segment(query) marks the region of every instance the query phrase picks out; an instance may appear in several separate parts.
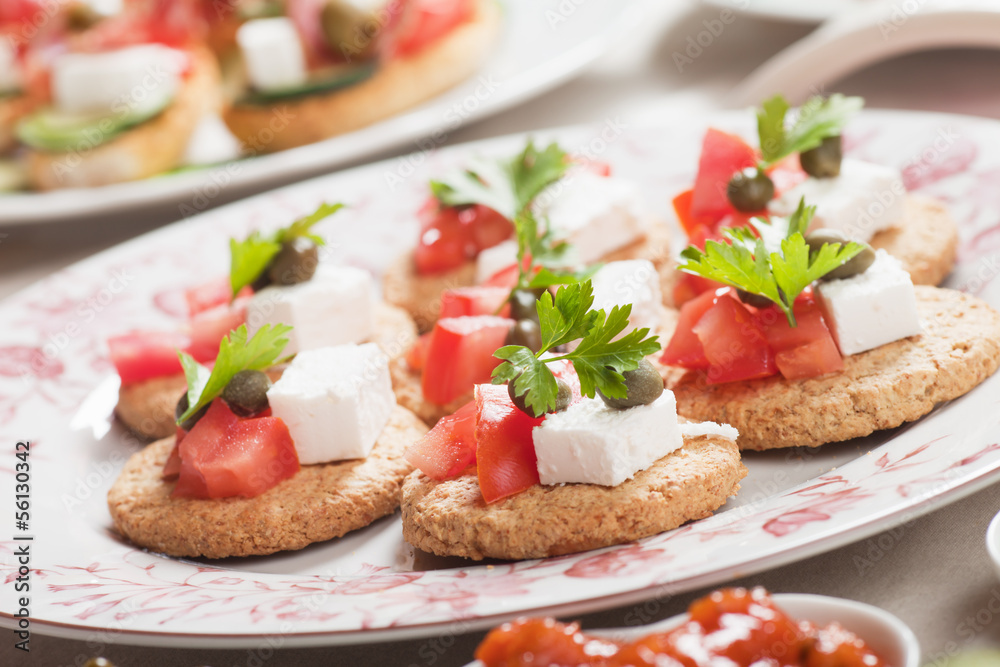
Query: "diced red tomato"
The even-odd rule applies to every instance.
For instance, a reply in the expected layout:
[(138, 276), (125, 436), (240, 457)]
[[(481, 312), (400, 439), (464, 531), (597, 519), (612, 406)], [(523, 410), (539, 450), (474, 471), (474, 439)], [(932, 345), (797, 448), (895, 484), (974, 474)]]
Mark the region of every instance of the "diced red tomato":
[(797, 327), (791, 327), (785, 315), (776, 306), (758, 311), (754, 317), (775, 353), (777, 368), (786, 379), (803, 379), (843, 370), (843, 360), (819, 309), (810, 290), (803, 293), (796, 301), (794, 308)]
[(246, 314), (247, 298), (243, 298), (234, 302), (232, 306), (224, 305), (200, 313), (189, 321), (187, 328), (190, 333), (191, 343), (185, 351), (199, 361), (212, 361), (218, 354), (220, 341), (232, 331), (246, 322)]
[(397, 25), (393, 29), (386, 50), (391, 57), (406, 57), (414, 55), (442, 37), (461, 24), (471, 19), (475, 10), (475, 4), (470, 0), (411, 0), (405, 7)]
[(420, 335), (411, 348), (406, 352), (406, 361), (412, 370), (421, 370), (425, 367), (427, 353), (429, 345), (431, 332)]
[(425, 399), (438, 404), (446, 404), (470, 392), (476, 384), (490, 382), (492, 370), (501, 362), (492, 355), (498, 348), (502, 347), (510, 328), (514, 323), (512, 319), (493, 316), (471, 316), (439, 319), (432, 331), (422, 381), (422, 388)]
[(508, 299), (511, 290), (505, 287), (483, 286), (449, 288), (441, 294), (441, 305), (439, 317), (444, 318), (477, 315), (497, 315), (508, 318), (510, 310)]
[(182, 465), (172, 496), (198, 498), (255, 497), (295, 474), (300, 468), (296, 450), (287, 427), (281, 419), (273, 417), (259, 417), (241, 420), (233, 414), (221, 399), (215, 399), (205, 414), (177, 446)]
[[(700, 340), (693, 330), (694, 326), (699, 322), (701, 317), (716, 303), (720, 290), (709, 290), (688, 301), (681, 307), (677, 326), (661, 357), (660, 361), (664, 364), (692, 369), (705, 369), (709, 367), (709, 363)], [(726, 290), (731, 288), (722, 288)]]
[(694, 190), (690, 189), (678, 194), (672, 201), (673, 207), (681, 226), (685, 233), (689, 238), (698, 234), (703, 234), (700, 228), (714, 229), (718, 218), (711, 216), (694, 216), (691, 212), (691, 208)]
[(843, 370), (843, 359), (832, 337), (827, 336), (793, 348), (778, 351), (775, 358), (777, 367), (783, 377), (790, 380), (805, 379)]
[[(177, 356), (177, 350), (188, 350), (191, 344), (190, 336), (181, 332), (134, 332), (113, 337), (108, 340), (111, 360), (120, 376), (122, 384), (126, 385), (158, 377), (177, 374), (183, 371)], [(219, 348), (216, 342), (216, 353)]]
[(725, 287), (724, 284), (693, 274), (682, 272), (674, 286), (672, 294), (675, 307), (678, 307), (684, 304), (707, 291), (714, 291)]
[(404, 457), (412, 465), (432, 479), (443, 480), (456, 476), (476, 461), (476, 422), (478, 410), (475, 401), (471, 401), (456, 412), (443, 418), (422, 438), (407, 448)]
[(496, 211), (483, 205), (477, 204), (465, 210), (470, 212), (471, 219), (469, 223), (477, 249), (477, 254), (483, 250), (494, 246), (510, 238), (514, 230), (512, 222)]
[(501, 287), (509, 291), (516, 285), (519, 277), (519, 270), (516, 263), (504, 269), (502, 269), (491, 276), (481, 285), (485, 287)]
[(729, 181), (736, 172), (755, 165), (757, 160), (757, 152), (738, 136), (711, 128), (707, 131), (703, 141), (697, 175), (693, 191), (690, 210), (692, 216), (718, 219), (733, 211), (726, 194), (726, 188)]
[[(187, 306), (187, 313), (190, 318), (198, 314), (230, 303), (231, 291), (231, 285), (229, 275), (220, 277), (184, 291), (184, 295)], [(251, 296), (254, 291), (249, 287), (245, 287), (236, 297), (240, 299)]]
[(774, 354), (759, 326), (746, 306), (729, 293), (718, 298), (716, 302), (698, 321), (693, 330), (701, 343), (709, 363), (706, 382), (713, 384), (766, 377), (777, 373)]
[(418, 273), (426, 274), (439, 273), (455, 268), (474, 258), (484, 249), (493, 246), (510, 237), (513, 232), (513, 224), (494, 210), (481, 205), (462, 207), (445, 207), (440, 205), (436, 199), (430, 198), (417, 214), (421, 221), (421, 234), (415, 253), (415, 260)]
[(476, 429), (478, 482), (485, 502), (491, 503), (529, 488), (539, 481), (532, 434), (532, 429), (542, 422), (542, 418), (531, 417), (514, 406), (510, 400), (506, 385), (493, 385), (481, 384), (476, 386), (475, 398), (478, 414)]

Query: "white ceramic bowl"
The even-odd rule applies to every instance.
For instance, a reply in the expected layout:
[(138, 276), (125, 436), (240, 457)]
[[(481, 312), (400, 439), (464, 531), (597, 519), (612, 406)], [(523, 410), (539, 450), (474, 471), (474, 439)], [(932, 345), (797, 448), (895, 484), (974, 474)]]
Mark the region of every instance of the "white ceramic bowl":
[[(776, 604), (791, 617), (798, 620), (809, 620), (821, 627), (835, 621), (846, 629), (856, 634), (891, 667), (919, 667), (921, 655), (918, 641), (911, 629), (895, 616), (886, 611), (874, 606), (850, 600), (825, 596), (804, 594), (775, 594), (773, 598)], [(628, 641), (656, 632), (672, 629), (687, 620), (687, 614), (681, 614), (650, 625), (633, 627), (595, 630), (587, 633)], [(481, 663), (474, 661), (465, 667), (481, 667)], [(994, 520), (991, 533), (998, 522)], [(991, 551), (997, 559), (997, 551)]]
[(1000, 512), (992, 520), (989, 525), (986, 535), (986, 543), (988, 552), (999, 575), (1000, 575)]

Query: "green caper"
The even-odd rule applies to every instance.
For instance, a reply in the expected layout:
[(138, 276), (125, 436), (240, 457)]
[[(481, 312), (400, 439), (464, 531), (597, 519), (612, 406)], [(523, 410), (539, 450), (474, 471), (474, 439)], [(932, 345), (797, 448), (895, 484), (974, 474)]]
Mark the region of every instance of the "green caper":
[(732, 177), (727, 186), (727, 196), (731, 204), (738, 210), (744, 212), (753, 212), (763, 210), (775, 194), (774, 184), (768, 175), (755, 167), (751, 167), (737, 173)]
[(266, 272), (271, 284), (280, 285), (291, 285), (305, 282), (312, 278), (318, 264), (318, 254), (317, 245), (308, 239), (300, 237), (290, 242), (283, 243), (281, 249), (271, 262)]
[(647, 360), (643, 358), (636, 370), (623, 372), (627, 394), (625, 398), (610, 398), (598, 390), (598, 394), (609, 407), (621, 409), (649, 404), (655, 401), (664, 392), (664, 381), (654, 366)]
[(742, 302), (756, 308), (766, 308), (775, 304), (770, 299), (764, 296), (746, 291), (742, 289), (737, 289), (737, 295)]
[(267, 391), (271, 386), (271, 381), (265, 373), (257, 370), (244, 370), (235, 374), (223, 390), (222, 397), (233, 412), (239, 416), (248, 417), (259, 413), (268, 407)]
[(66, 10), (65, 17), (67, 27), (72, 31), (83, 31), (93, 27), (108, 16), (103, 13), (96, 7), (85, 2), (81, 2), (77, 1), (70, 4)]
[[(863, 244), (863, 249), (858, 254), (837, 268), (823, 276), (822, 280), (828, 280), (848, 278), (863, 273), (874, 263), (876, 256), (875, 252), (868, 244)], [(833, 243), (846, 244), (850, 240), (842, 233), (833, 229), (819, 229), (806, 235), (805, 239), (810, 248), (810, 252), (818, 252), (823, 245)]]
[(818, 252), (823, 245), (828, 244), (846, 244), (849, 240), (846, 235), (835, 229), (824, 228), (809, 232), (805, 236), (805, 240), (810, 249), (810, 252)]
[[(207, 404), (186, 420), (179, 425), (184, 431), (190, 431), (193, 427), (206, 413), (209, 407)], [(176, 405), (174, 415), (176, 421), (188, 410), (189, 403), (186, 391), (181, 397)]]
[(866, 243), (860, 252), (852, 258), (837, 268), (825, 275), (823, 279), (838, 279), (849, 278), (864, 273), (874, 262), (876, 258), (876, 252), (869, 246)]
[(265, 18), (271, 18), (280, 17), (285, 15), (284, 8), (279, 0), (245, 0), (240, 3), (237, 11), (240, 19), (246, 21)]
[(320, 20), (324, 37), (328, 46), (346, 55), (363, 58), (372, 55), (375, 46), (374, 31), (380, 27), (374, 15), (360, 10), (351, 3), (340, 0), (327, 0), (322, 10)]
[(538, 317), (536, 305), (537, 300), (545, 290), (541, 289), (530, 290), (528, 289), (517, 289), (512, 291), (509, 300), (511, 311), (510, 316), (516, 320), (529, 319), (538, 322)]
[[(572, 390), (566, 382), (560, 378), (556, 379), (558, 389), (555, 408), (550, 412), (559, 412), (568, 408), (573, 398)], [(535, 416), (532, 410), (527, 407), (525, 401), (528, 391), (518, 397), (515, 393), (514, 381), (508, 382), (508, 393), (511, 400), (515, 406), (521, 411), (531, 416)]]
[(842, 156), (842, 141), (840, 135), (835, 135), (824, 139), (817, 147), (800, 153), (800, 163), (803, 170), (811, 176), (818, 178), (830, 178), (839, 176), (841, 168)]
[(511, 328), (505, 340), (505, 345), (520, 345), (528, 348), (533, 352), (538, 352), (542, 346), (542, 340), (539, 326), (536, 321), (529, 319), (519, 319)]

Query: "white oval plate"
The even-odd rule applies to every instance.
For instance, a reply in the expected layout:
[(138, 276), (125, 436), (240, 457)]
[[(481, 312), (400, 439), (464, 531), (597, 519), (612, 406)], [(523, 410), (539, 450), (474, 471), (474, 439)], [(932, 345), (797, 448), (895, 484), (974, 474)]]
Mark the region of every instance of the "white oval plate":
[(324, 172), (410, 143), (411, 150), (437, 147), (462, 125), (492, 115), (541, 94), (572, 78), (603, 54), (618, 34), (639, 19), (637, 3), (623, 7), (615, 0), (589, 0), (585, 3), (551, 0), (502, 0), (505, 20), (501, 42), (481, 71), (467, 82), (414, 109), (365, 128), (310, 145), (209, 168), (173, 173), (140, 181), (97, 188), (0, 195), (0, 225), (63, 221), (112, 212), (139, 211), (152, 205), (177, 205), (179, 217), (205, 210), (222, 189), (228, 195), (257, 193), (270, 185)]
[[(793, 619), (810, 621), (821, 627), (836, 622), (859, 637), (888, 665), (895, 667), (919, 667), (921, 654), (918, 640), (910, 628), (894, 615), (875, 606), (841, 598), (804, 594), (774, 594), (773, 599), (778, 606)], [(654, 633), (667, 631), (678, 627), (690, 617), (686, 613), (677, 615), (649, 625), (585, 631), (589, 634), (607, 637), (620, 641), (633, 641)], [(465, 667), (482, 667), (482, 662), (474, 661)]]
[[(176, 561), (133, 548), (114, 535), (104, 498), (124, 459), (137, 448), (110, 419), (118, 385), (101, 341), (118, 332), (177, 325), (171, 290), (226, 273), (229, 236), (283, 224), (326, 200), (344, 200), (353, 207), (322, 223), (333, 257), (378, 272), (417, 238), (415, 212), (427, 196), (426, 180), (476, 153), (510, 155), (522, 147), (524, 136), (512, 136), (353, 169), (261, 195), (155, 231), (69, 268), (0, 303), (0, 502), (13, 502), (15, 440), (32, 438), (32, 504), (32, 631), (84, 638), (106, 629), (110, 641), (169, 646), (182, 636), (186, 646), (239, 646), (263, 635), (280, 634), (285, 645), (354, 643), (437, 634), (458, 624), (464, 633), (523, 613), (573, 615), (706, 586), (804, 558), (871, 535), (972, 492), (1000, 478), (999, 412), (1000, 375), (908, 427), (818, 449), (746, 454), (750, 474), (739, 495), (714, 516), (636, 543), (551, 559), (487, 565), (414, 553), (401, 539), (398, 515), (343, 538), (292, 553), (217, 562)], [(866, 112), (852, 124), (845, 144), (850, 155), (905, 168), (908, 187), (945, 200), (961, 226), (960, 267), (950, 281), (1000, 306), (1000, 196), (994, 186), (1000, 172), (1000, 122), (963, 117), (899, 112)], [(730, 113), (661, 127), (598, 126), (537, 132), (536, 142), (558, 138), (567, 149), (610, 161), (618, 174), (637, 181), (655, 214), (669, 217), (669, 198), (692, 183), (703, 131), (707, 122), (751, 135), (751, 114)], [(13, 516), (0, 530), (0, 576), (16, 577)], [(0, 601), (0, 625), (13, 625), (13, 594)]]

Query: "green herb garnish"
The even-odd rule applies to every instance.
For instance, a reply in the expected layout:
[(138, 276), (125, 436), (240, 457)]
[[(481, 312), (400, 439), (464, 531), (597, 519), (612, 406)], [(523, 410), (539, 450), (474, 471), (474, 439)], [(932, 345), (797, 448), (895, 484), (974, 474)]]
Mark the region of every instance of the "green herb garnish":
[(234, 375), (243, 370), (264, 370), (284, 360), (279, 358), (289, 339), (284, 337), (293, 327), (284, 324), (264, 325), (248, 340), (248, 327), (244, 324), (221, 340), (218, 355), (211, 370), (200, 364), (191, 356), (179, 350), (178, 354), (188, 385), (187, 398), (189, 407), (176, 421), (178, 426), (220, 395)]
[(471, 168), (454, 172), (430, 184), (433, 195), (445, 206), (457, 206), (481, 204), (491, 208), (511, 220), (529, 208), (534, 199), (546, 188), (563, 177), (570, 166), (568, 155), (554, 142), (540, 152), (530, 140), (524, 150), (512, 159), (495, 161), (477, 159)]
[(765, 101), (757, 113), (758, 129), (762, 161), (758, 168), (762, 170), (791, 154), (804, 152), (819, 146), (825, 138), (840, 135), (850, 116), (862, 108), (864, 101), (859, 97), (846, 97), (840, 94), (835, 94), (826, 99), (821, 96), (813, 97), (801, 106), (793, 124), (786, 128), (786, 116), (791, 106), (783, 96), (777, 95)]
[(292, 242), (298, 238), (305, 238), (320, 246), (325, 244), (324, 239), (311, 231), (315, 224), (340, 210), (345, 205), (323, 203), (315, 212), (295, 221), (288, 226), (268, 235), (264, 235), (257, 231), (253, 232), (243, 242), (230, 238), (231, 260), (230, 280), (233, 299), (245, 287), (254, 283), (264, 272), (281, 249), (283, 244)]
[[(593, 287), (590, 280), (560, 287), (554, 298), (546, 291), (537, 302), (536, 307), (539, 318), (542, 347), (536, 354), (524, 346), (505, 346), (496, 351), (494, 356), (504, 361), (493, 371), (493, 384), (513, 383), (516, 395), (525, 397), (525, 404), (537, 417), (555, 408), (558, 385), (547, 363), (562, 360), (571, 361), (579, 378), (582, 395), (594, 398), (597, 390), (612, 398), (624, 398), (627, 394), (622, 373), (636, 369), (642, 359), (660, 349), (657, 335), (648, 337), (649, 328), (635, 330), (615, 340), (629, 325), (631, 305), (615, 306), (609, 314), (602, 310), (593, 310)], [(557, 347), (576, 340), (581, 341), (572, 352), (543, 358), (544, 354)]]
[(817, 251), (811, 252), (803, 236), (815, 211), (815, 207), (807, 207), (801, 199), (797, 211), (788, 219), (788, 227), (783, 238), (775, 234), (776, 226), (761, 218), (752, 218), (750, 224), (759, 231), (757, 236), (748, 228), (726, 228), (722, 230), (726, 242), (706, 241), (704, 252), (691, 245), (680, 254), (688, 262), (678, 267), (682, 271), (702, 276), (764, 297), (772, 301), (785, 313), (790, 326), (796, 326), (793, 308), (795, 299), (807, 286), (845, 263), (862, 251), (865, 245), (853, 242), (845, 244), (831, 243), (825, 244)]

